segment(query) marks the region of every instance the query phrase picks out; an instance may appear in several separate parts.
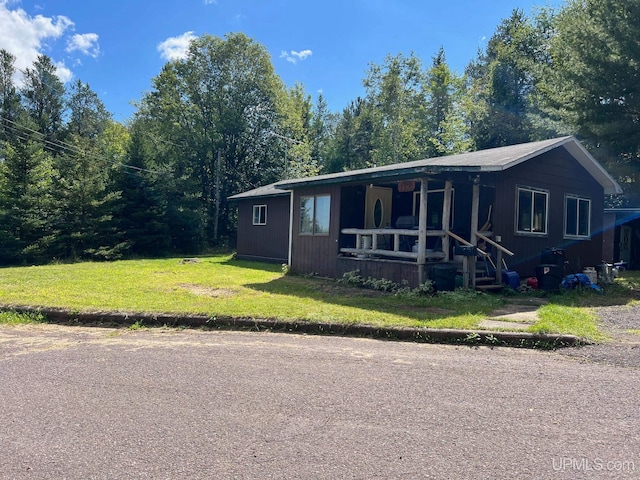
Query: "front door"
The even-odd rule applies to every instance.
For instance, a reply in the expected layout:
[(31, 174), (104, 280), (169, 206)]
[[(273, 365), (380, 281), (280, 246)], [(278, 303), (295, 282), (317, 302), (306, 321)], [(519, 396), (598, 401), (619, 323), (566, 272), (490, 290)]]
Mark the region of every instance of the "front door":
[(385, 228), (391, 226), (391, 213), (393, 188), (370, 186), (367, 187), (366, 200), (365, 223), (365, 228)]

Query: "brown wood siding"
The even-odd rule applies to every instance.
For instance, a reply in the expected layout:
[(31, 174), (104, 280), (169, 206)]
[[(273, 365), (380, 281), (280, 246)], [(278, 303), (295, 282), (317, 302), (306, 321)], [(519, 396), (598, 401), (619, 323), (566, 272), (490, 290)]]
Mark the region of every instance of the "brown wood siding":
[[(515, 269), (522, 277), (535, 275), (535, 266), (540, 265), (540, 255), (545, 248), (554, 247), (564, 249), (566, 259), (577, 273), (587, 266), (595, 266), (602, 261), (602, 234), (604, 199), (603, 189), (584, 168), (563, 149), (555, 149), (520, 165), (513, 167), (496, 177), (496, 196), (494, 208), (494, 235), (501, 236), (503, 245), (515, 253), (515, 256), (506, 258), (510, 268)], [(516, 192), (518, 186), (543, 189), (549, 191), (548, 224), (547, 234), (542, 236), (516, 234)], [(591, 200), (591, 240), (564, 239), (565, 194), (573, 194), (583, 196)]]
[[(238, 258), (262, 260), (286, 263), (288, 259), (289, 233), (289, 216), (290, 196), (278, 196), (274, 197), (246, 199), (238, 201), (238, 217), (237, 250)], [(253, 205), (267, 205), (266, 225), (253, 225)]]
[[(337, 278), (337, 270), (336, 263), (339, 252), (340, 220), (341, 188), (338, 184), (311, 188), (298, 189), (294, 191), (294, 200), (292, 246), (292, 259), (291, 270), (296, 273), (305, 274), (315, 274), (328, 277)], [(299, 229), (300, 225), (300, 200), (301, 196), (320, 195), (331, 194), (329, 235), (301, 235)]]
[(388, 260), (374, 259), (360, 259), (353, 257), (339, 257), (337, 260), (337, 274), (336, 278), (340, 278), (345, 273), (359, 270), (359, 274), (364, 278), (386, 279), (394, 282), (400, 284), (407, 282), (412, 288), (416, 288), (419, 284), (418, 267), (417, 263)]

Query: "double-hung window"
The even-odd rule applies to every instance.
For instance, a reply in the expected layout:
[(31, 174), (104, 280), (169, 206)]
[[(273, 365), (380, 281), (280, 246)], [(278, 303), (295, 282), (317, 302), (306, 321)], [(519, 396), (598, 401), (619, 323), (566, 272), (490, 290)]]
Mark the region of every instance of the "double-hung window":
[(584, 238), (589, 238), (590, 234), (590, 221), (591, 203), (590, 199), (573, 195), (567, 195), (565, 198), (565, 237)]
[(258, 226), (262, 225), (266, 225), (267, 219), (266, 215), (267, 215), (267, 205), (253, 205), (253, 220), (252, 224)]
[(324, 195), (306, 196), (302, 196), (300, 202), (300, 221), (299, 228), (300, 234), (311, 235), (329, 235), (331, 195), (326, 194)]
[(547, 191), (534, 189), (525, 187), (517, 187), (517, 233), (542, 235), (547, 234), (548, 222), (548, 204), (549, 194)]

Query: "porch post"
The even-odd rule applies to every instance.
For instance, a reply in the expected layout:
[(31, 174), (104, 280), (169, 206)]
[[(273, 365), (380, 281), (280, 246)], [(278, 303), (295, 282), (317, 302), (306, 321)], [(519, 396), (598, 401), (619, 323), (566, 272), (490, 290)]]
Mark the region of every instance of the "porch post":
[[(479, 211), (479, 190), (480, 192), (479, 178), (476, 178), (473, 183), (472, 198), (472, 204), (470, 228), (470, 243), (475, 246), (477, 243), (478, 217)], [(469, 257), (470, 262), (471, 260), (470, 271), (471, 288), (475, 288), (476, 284), (476, 269), (477, 257)]]
[(418, 248), (418, 258), (417, 256), (419, 284), (422, 284), (425, 280), (426, 247), (427, 243), (426, 233), (427, 217), (428, 178), (421, 178), (419, 215)]
[[(447, 233), (450, 229), (451, 217), (450, 219), (452, 194), (452, 184), (451, 180), (446, 180), (445, 184), (444, 195), (442, 219), (442, 230)], [(442, 247), (444, 254), (444, 261), (448, 262), (450, 259), (449, 251), (450, 247), (450, 236), (446, 234), (442, 238)]]

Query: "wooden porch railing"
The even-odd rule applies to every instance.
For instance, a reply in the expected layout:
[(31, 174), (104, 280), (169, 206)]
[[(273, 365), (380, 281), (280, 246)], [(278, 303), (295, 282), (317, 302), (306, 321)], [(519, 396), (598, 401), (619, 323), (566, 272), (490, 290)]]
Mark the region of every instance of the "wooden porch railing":
[(502, 283), (502, 268), (504, 260), (503, 259), (503, 254), (506, 254), (510, 256), (514, 256), (514, 253), (504, 247), (496, 242), (492, 240), (480, 232), (476, 232), (476, 236), (487, 243), (495, 247), (497, 251), (497, 256), (495, 268), (495, 274), (496, 282)]
[[(341, 248), (339, 252), (360, 255), (373, 255), (412, 260), (418, 260), (418, 253), (411, 251), (400, 251), (401, 237), (405, 236), (418, 238), (420, 231), (413, 229), (369, 229), (347, 228), (340, 230), (344, 235), (356, 235), (356, 243), (355, 248)], [(430, 259), (441, 260), (445, 259), (446, 255), (444, 251), (434, 251), (425, 253), (426, 258)], [(443, 238), (447, 233), (442, 230), (427, 230), (426, 237), (438, 237)]]
[[(357, 255), (361, 255), (365, 258), (375, 256), (395, 258), (418, 261), (418, 252), (400, 250), (402, 236), (419, 238), (419, 231), (414, 229), (368, 229), (346, 228), (341, 230), (344, 235), (356, 235), (355, 248), (341, 248), (339, 252)], [(502, 274), (503, 254), (514, 256), (513, 252), (491, 239), (482, 232), (475, 232), (476, 237), (495, 247), (497, 251), (496, 279), (496, 283), (502, 283)], [(476, 257), (464, 257), (463, 264), (463, 284), (466, 288), (475, 287), (475, 261), (471, 262), (468, 259)], [(462, 245), (473, 246), (471, 242), (448, 230), (426, 230), (426, 237), (451, 237)], [(442, 251), (426, 251), (425, 256), (426, 260), (449, 261), (448, 252)], [(490, 259), (490, 255), (484, 250), (477, 248), (478, 254)]]

